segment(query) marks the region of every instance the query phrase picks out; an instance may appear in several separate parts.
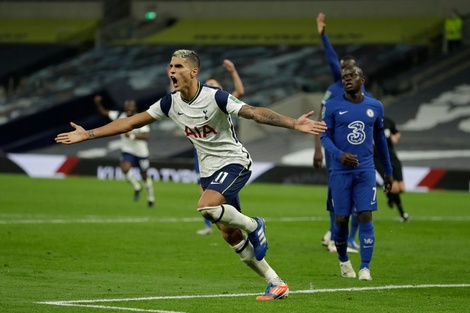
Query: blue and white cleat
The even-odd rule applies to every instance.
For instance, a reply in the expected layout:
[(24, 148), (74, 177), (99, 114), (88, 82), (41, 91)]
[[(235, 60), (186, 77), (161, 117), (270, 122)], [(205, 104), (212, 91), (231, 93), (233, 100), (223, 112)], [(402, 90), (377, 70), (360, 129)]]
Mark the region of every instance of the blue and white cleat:
[(256, 298), (256, 300), (270, 300), (283, 299), (288, 297), (289, 289), (288, 285), (286, 284), (282, 285), (278, 285), (268, 284), (268, 285), (265, 291), (265, 294)]
[(348, 240), (348, 247), (354, 249), (359, 250), (360, 248), (360, 246), (354, 241), (356, 240)]
[(265, 233), (265, 222), (263, 218), (257, 217), (253, 217), (253, 218), (258, 224), (257, 228), (252, 232), (248, 234), (248, 238), (249, 240), (252, 244), (254, 248), (255, 254), (255, 256), (258, 261), (262, 260), (265, 256), (268, 248), (268, 244)]

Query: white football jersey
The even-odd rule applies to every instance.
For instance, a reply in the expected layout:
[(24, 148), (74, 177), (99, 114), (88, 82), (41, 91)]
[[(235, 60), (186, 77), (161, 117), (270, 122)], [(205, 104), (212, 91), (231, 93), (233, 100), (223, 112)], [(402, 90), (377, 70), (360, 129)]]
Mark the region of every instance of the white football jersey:
[(160, 120), (167, 116), (174, 121), (196, 148), (198, 156), (200, 173), (200, 177), (208, 177), (221, 168), (229, 164), (240, 164), (250, 170), (252, 162), (250, 155), (241, 142), (237, 139), (230, 114), (238, 115), (239, 110), (245, 103), (237, 99), (228, 93), (216, 87), (205, 85), (199, 83), (199, 88), (197, 93), (193, 99), (188, 102), (182, 99), (179, 92), (170, 93), (152, 105), (147, 111), (154, 119)]
[[(149, 158), (149, 153), (148, 144), (146, 140), (131, 139), (131, 138), (125, 136), (125, 134), (121, 134), (121, 151), (131, 154), (138, 157)], [(121, 118), (127, 118), (127, 113), (113, 110), (110, 110), (108, 115), (111, 120), (115, 120)], [(137, 136), (138, 135), (144, 133), (149, 133), (151, 128), (147, 125), (143, 126), (143, 127), (131, 130), (131, 133)]]

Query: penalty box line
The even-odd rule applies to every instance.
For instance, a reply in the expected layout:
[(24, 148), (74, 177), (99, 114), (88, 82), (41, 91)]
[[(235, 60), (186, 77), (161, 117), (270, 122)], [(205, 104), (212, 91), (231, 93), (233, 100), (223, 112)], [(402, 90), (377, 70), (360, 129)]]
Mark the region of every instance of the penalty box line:
[[(134, 312), (172, 313), (186, 313), (184, 312), (170, 311), (166, 310), (119, 307), (104, 305), (96, 305), (96, 303), (124, 302), (129, 301), (169, 300), (193, 299), (208, 298), (221, 298), (255, 296), (261, 295), (258, 293), (245, 293), (241, 294), (217, 294), (209, 295), (165, 296), (130, 298), (108, 299), (81, 300), (59, 301), (50, 301), (36, 302), (36, 304), (40, 304), (62, 306), (85, 307), (90, 308), (113, 309), (118, 310)], [(304, 294), (323, 293), (344, 292), (367, 291), (387, 290), (398, 289), (415, 289), (438, 288), (466, 288), (470, 287), (470, 284), (423, 284), (421, 285), (390, 285), (386, 286), (364, 287), (338, 288), (314, 289), (291, 291), (288, 294)]]

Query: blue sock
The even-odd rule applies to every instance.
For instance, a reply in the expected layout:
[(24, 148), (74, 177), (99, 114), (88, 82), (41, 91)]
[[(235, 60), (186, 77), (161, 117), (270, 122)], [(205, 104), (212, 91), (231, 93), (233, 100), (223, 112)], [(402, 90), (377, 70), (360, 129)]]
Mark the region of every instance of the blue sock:
[(337, 251), (339, 260), (342, 262), (345, 262), (349, 260), (349, 258), (347, 252), (347, 245), (348, 231), (348, 227), (338, 227), (335, 223), (334, 227), (335, 239), (335, 244)]
[(356, 211), (351, 216), (351, 224), (350, 231), (349, 235), (348, 242), (353, 241), (355, 241), (356, 234), (359, 226), (359, 224)]
[(374, 225), (372, 221), (369, 222), (359, 223), (359, 228), (360, 250), (361, 262), (360, 269), (364, 268), (368, 268), (372, 258), (375, 242)]
[(212, 227), (212, 223), (207, 219), (204, 219), (204, 222), (207, 228), (208, 226), (208, 228), (211, 227)]
[(335, 215), (333, 211), (329, 211), (330, 221), (330, 228), (331, 236), (330, 240), (335, 241), (334, 236), (334, 231), (335, 219)]

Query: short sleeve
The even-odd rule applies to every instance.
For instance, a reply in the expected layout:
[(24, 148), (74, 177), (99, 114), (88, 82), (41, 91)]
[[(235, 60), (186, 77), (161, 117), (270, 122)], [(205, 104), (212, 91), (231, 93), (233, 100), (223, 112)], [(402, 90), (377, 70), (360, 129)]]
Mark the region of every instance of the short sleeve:
[(149, 108), (146, 112), (150, 114), (155, 120), (159, 120), (163, 119), (166, 115), (162, 109), (161, 105), (162, 99), (160, 99), (149, 107)]
[(238, 113), (242, 107), (243, 106), (247, 104), (231, 95), (229, 95), (227, 102), (227, 112), (231, 114), (234, 114), (238, 116)]
[(116, 110), (110, 110), (108, 113), (108, 115), (109, 119), (114, 120), (118, 119), (118, 118), (120, 114), (120, 112)]

